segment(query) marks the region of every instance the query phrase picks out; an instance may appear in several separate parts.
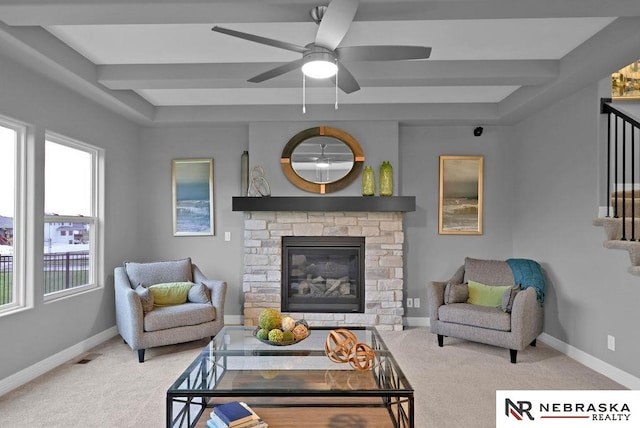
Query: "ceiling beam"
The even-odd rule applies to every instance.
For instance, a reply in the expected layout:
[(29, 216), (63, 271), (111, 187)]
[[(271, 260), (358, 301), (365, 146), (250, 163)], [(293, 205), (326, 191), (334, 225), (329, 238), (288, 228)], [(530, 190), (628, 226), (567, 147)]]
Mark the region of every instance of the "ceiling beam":
[[(547, 83), (557, 76), (559, 60), (487, 60), (485, 61), (438, 61), (364, 62), (347, 64), (349, 69), (363, 87), (421, 86), (480, 85), (539, 85)], [(300, 73), (291, 72), (281, 77), (256, 84), (247, 82), (249, 78), (279, 65), (279, 63), (226, 63), (224, 64), (172, 64), (102, 65), (97, 67), (98, 82), (113, 90), (134, 89), (172, 89), (281, 87), (285, 88), (302, 86)], [(329, 81), (325, 79), (319, 86), (327, 86)], [(306, 83), (313, 87), (314, 83), (310, 78)]]
[[(9, 25), (21, 26), (128, 24), (244, 23), (256, 22), (309, 22), (309, 10), (319, 4), (318, 0), (168, 0), (164, 1), (152, 0), (97, 0), (81, 2), (74, 0), (4, 0), (0, 6), (0, 19)], [(640, 16), (640, 2), (627, 0), (470, 0), (460, 1), (402, 0), (398, 1), (362, 0), (354, 20), (361, 21), (484, 19), (574, 17)]]
[(302, 114), (301, 105), (266, 106), (246, 105), (230, 106), (180, 107), (170, 106), (158, 108), (154, 125), (160, 126), (183, 125), (192, 125), (206, 123), (245, 124), (249, 122), (278, 121), (284, 122), (299, 121), (376, 121), (389, 120), (407, 124), (417, 123), (422, 124), (458, 125), (489, 124), (497, 124), (497, 103), (452, 104), (413, 104), (371, 105), (359, 104), (341, 105), (337, 111), (332, 105), (318, 105), (308, 106), (306, 114)]
[(38, 27), (10, 27), (0, 22), (0, 47), (16, 61), (42, 73), (53, 80), (64, 85), (86, 97), (95, 101), (139, 123), (147, 124), (152, 121), (155, 114), (155, 107), (132, 91), (113, 91), (105, 87), (98, 82), (96, 68), (94, 64), (43, 29)]
[(521, 88), (514, 92), (499, 103), (499, 115), (505, 123), (513, 123), (523, 119), (532, 113), (592, 83), (605, 78), (613, 72), (638, 59), (638, 46), (640, 46), (640, 18), (619, 18), (594, 36), (568, 54), (561, 60), (558, 77), (549, 83), (536, 87)]

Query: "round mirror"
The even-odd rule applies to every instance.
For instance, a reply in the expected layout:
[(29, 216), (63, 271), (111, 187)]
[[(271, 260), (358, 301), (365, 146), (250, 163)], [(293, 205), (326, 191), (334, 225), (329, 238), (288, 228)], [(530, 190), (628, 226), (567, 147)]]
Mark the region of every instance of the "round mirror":
[(361, 147), (353, 137), (344, 131), (331, 127), (323, 126), (303, 130), (291, 138), (283, 150), (281, 158), (281, 166), (287, 178), (295, 185), (304, 190), (317, 193), (327, 193), (336, 191), (345, 187), (355, 179), (361, 171), (364, 161), (364, 157)]

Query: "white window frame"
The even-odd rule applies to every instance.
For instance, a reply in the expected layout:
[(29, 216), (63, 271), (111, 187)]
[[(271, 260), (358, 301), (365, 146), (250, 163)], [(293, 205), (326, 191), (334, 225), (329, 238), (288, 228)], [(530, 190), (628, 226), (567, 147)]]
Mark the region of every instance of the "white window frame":
[(43, 224), (48, 223), (82, 223), (90, 225), (89, 246), (89, 270), (87, 284), (60, 291), (52, 292), (47, 294), (43, 292), (44, 303), (53, 301), (104, 287), (104, 161), (104, 150), (100, 148), (47, 130), (45, 134), (45, 145), (48, 141), (85, 152), (91, 155), (92, 168), (91, 199), (91, 216), (45, 215)]
[(16, 132), (14, 167), (14, 186), (13, 249), (13, 299), (11, 303), (0, 306), (0, 317), (22, 311), (33, 307), (33, 289), (26, 286), (27, 258), (26, 250), (27, 246), (26, 225), (27, 221), (26, 216), (26, 151), (27, 125), (4, 116), (0, 116), (0, 125)]

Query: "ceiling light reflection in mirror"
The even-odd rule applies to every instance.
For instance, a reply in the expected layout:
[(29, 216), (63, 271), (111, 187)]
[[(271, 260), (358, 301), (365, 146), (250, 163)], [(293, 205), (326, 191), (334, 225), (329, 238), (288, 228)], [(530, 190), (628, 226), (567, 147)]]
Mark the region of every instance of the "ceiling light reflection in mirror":
[(291, 156), (291, 166), (298, 175), (308, 181), (315, 183), (333, 183), (345, 177), (351, 170), (354, 164), (354, 155), (350, 148), (341, 141), (335, 138), (327, 136), (317, 136), (308, 139), (299, 144), (294, 150)]

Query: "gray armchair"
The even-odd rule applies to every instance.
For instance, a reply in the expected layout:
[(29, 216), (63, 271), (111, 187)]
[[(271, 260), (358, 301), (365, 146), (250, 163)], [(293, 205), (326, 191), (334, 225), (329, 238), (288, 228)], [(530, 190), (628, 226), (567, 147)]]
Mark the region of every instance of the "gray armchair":
[[(516, 364), (517, 352), (530, 345), (535, 346), (537, 336), (542, 333), (543, 323), (543, 306), (545, 286), (541, 271), (535, 272), (535, 276), (514, 274), (508, 263), (504, 261), (471, 259), (467, 258), (464, 264), (448, 282), (430, 282), (427, 287), (431, 332), (436, 334), (440, 348), (444, 345), (444, 337), (454, 337), (510, 349), (510, 361)], [(481, 306), (467, 303), (465, 294), (456, 290), (463, 290), (469, 280), (489, 285), (520, 285), (523, 290), (503, 298), (502, 305), (498, 307)], [(524, 260), (532, 267), (539, 270), (537, 263)]]
[[(224, 324), (224, 307), (227, 285), (224, 281), (207, 279), (197, 266), (189, 259), (150, 263), (125, 263), (124, 267), (114, 268), (114, 278), (117, 328), (119, 333), (132, 350), (137, 351), (140, 364), (144, 361), (145, 349), (154, 347), (186, 342), (214, 336), (220, 331)], [(140, 289), (136, 290), (137, 286), (148, 287), (155, 284), (188, 281), (198, 285), (203, 284), (205, 293), (208, 299), (169, 306), (159, 307), (155, 306), (143, 308), (144, 299), (140, 297)]]

